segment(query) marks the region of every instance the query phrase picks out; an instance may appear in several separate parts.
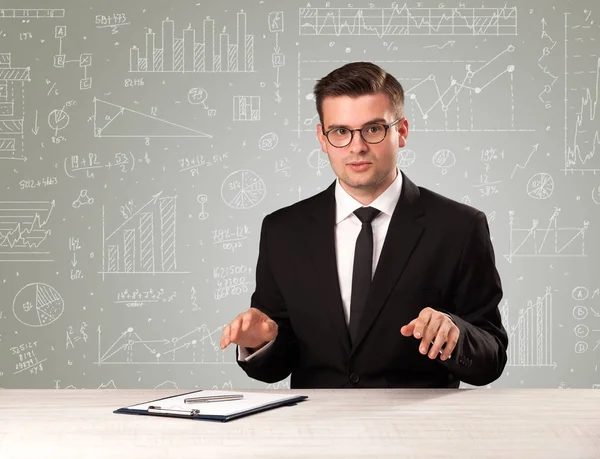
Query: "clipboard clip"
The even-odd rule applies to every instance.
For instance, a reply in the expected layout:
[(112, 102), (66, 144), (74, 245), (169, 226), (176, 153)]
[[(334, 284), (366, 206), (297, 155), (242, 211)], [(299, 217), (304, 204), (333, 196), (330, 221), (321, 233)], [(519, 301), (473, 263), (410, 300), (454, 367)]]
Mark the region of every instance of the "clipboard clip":
[(197, 409), (184, 410), (163, 408), (159, 406), (154, 406), (152, 405), (147, 408), (148, 413), (165, 414), (169, 414), (189, 416), (199, 415), (201, 410)]

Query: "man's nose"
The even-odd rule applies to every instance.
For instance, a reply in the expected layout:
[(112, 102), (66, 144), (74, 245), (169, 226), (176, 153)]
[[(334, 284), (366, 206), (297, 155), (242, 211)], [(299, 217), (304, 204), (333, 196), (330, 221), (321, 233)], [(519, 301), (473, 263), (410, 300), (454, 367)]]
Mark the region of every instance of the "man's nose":
[(368, 144), (364, 140), (361, 135), (360, 131), (354, 131), (352, 140), (348, 146), (350, 153), (356, 153), (363, 152), (368, 150)]

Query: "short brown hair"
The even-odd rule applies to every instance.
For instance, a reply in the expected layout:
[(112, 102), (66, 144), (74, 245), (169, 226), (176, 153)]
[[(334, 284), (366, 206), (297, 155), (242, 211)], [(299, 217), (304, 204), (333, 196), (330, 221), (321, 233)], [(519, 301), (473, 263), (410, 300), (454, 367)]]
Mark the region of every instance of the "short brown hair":
[(352, 62), (334, 70), (318, 81), (314, 88), (314, 93), (317, 110), (321, 124), (323, 124), (322, 102), (327, 97), (347, 96), (355, 98), (364, 95), (373, 95), (379, 93), (383, 93), (388, 95), (393, 110), (397, 116), (402, 117), (404, 101), (404, 90), (396, 78), (375, 64), (368, 62)]

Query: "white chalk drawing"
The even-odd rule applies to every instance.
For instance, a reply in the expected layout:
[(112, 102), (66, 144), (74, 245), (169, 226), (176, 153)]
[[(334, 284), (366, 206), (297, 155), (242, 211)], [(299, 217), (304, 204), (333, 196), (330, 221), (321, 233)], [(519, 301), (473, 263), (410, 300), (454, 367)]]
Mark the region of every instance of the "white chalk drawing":
[(551, 287), (547, 287), (544, 296), (539, 296), (534, 300), (528, 300), (525, 308), (519, 309), (516, 323), (510, 324), (508, 300), (501, 307), (501, 316), (508, 334), (510, 346), (507, 351), (507, 366), (514, 367), (556, 367), (552, 352), (553, 342), (553, 314), (552, 303), (553, 295)]
[(109, 274), (175, 274), (183, 272), (177, 270), (176, 230), (177, 212), (176, 206), (177, 196), (162, 196), (162, 191), (151, 197), (148, 201), (135, 212), (131, 200), (127, 205), (121, 206), (121, 213), (125, 220), (110, 233), (106, 229), (105, 206), (102, 210), (103, 257), (102, 272), (103, 276)]
[(208, 94), (204, 88), (191, 88), (188, 93), (188, 102), (193, 105), (202, 104), (203, 108), (208, 109), (205, 103), (206, 99), (208, 98)]
[(95, 137), (102, 138), (111, 137), (132, 138), (139, 137), (143, 138), (172, 137), (196, 137), (211, 138), (212, 136), (197, 130), (187, 127), (150, 115), (99, 99), (94, 98), (94, 133)]
[(539, 147), (539, 143), (537, 143), (537, 144), (533, 146), (533, 148), (525, 162), (524, 165), (517, 163), (510, 176), (510, 179), (512, 179), (518, 169), (524, 170), (526, 168), (530, 161), (533, 155), (537, 151)]
[(13, 312), (17, 320), (23, 324), (32, 327), (42, 327), (50, 324), (57, 320), (62, 314), (64, 310), (64, 301), (60, 294), (52, 287), (44, 283), (30, 283), (21, 288), (15, 296), (13, 303)]
[(65, 18), (65, 9), (0, 9), (0, 19), (40, 19)]
[(77, 209), (82, 206), (85, 205), (89, 205), (93, 204), (94, 200), (94, 198), (90, 198), (87, 193), (88, 193), (88, 189), (82, 189), (77, 199), (72, 203), (72, 207)]
[(283, 99), (280, 94), (279, 89), (281, 87), (280, 78), (280, 68), (285, 66), (285, 54), (281, 53), (281, 49), (279, 45), (279, 33), (284, 33), (284, 14), (282, 10), (277, 12), (270, 12), (268, 17), (269, 31), (275, 34), (275, 44), (271, 58), (271, 62), (276, 71), (276, 78), (274, 83), (275, 89), (275, 99), (277, 103), (281, 103)]
[(24, 155), (24, 132), (25, 108), (25, 83), (31, 81), (30, 76), (30, 68), (13, 68), (11, 62), (11, 53), (0, 53), (0, 160), (15, 160), (26, 161), (27, 159)]
[(413, 150), (409, 149), (401, 149), (398, 154), (398, 159), (397, 163), (400, 168), (406, 168), (410, 166), (415, 162), (416, 158), (416, 154)]
[(92, 64), (92, 54), (86, 53), (81, 54), (78, 59), (67, 60), (67, 56), (62, 52), (63, 48), (63, 41), (67, 35), (67, 26), (64, 25), (55, 27), (55, 38), (59, 40), (59, 50), (58, 54), (54, 55), (54, 67), (59, 68), (64, 68), (67, 63), (75, 63), (81, 68), (83, 68), (84, 74), (80, 81), (80, 90), (87, 90), (92, 88), (92, 78), (87, 76), (88, 69)]
[(56, 109), (49, 113), (48, 120), (49, 127), (55, 131), (55, 136), (58, 136), (58, 131), (63, 129), (67, 127), (70, 119), (68, 114), (62, 110)]
[(544, 47), (538, 60), (538, 67), (542, 70), (548, 81), (544, 86), (544, 88), (540, 93), (538, 97), (546, 109), (552, 108), (551, 96), (549, 96), (552, 91), (554, 86), (558, 79), (558, 75), (555, 75), (549, 70), (547, 65), (542, 65), (542, 61), (547, 59), (552, 53), (559, 41), (554, 39), (547, 33), (547, 22), (543, 17), (541, 22), (542, 26), (542, 32), (541, 37), (550, 43), (549, 45)]
[(594, 187), (592, 191), (592, 199), (595, 204), (600, 204), (600, 186), (596, 186), (598, 187)]
[(180, 336), (169, 338), (147, 339), (142, 337), (145, 333), (130, 327), (121, 333), (114, 341), (108, 340), (110, 345), (102, 344), (103, 334), (102, 328), (98, 325), (98, 348), (97, 365), (117, 365), (124, 364), (128, 365), (203, 364), (217, 364), (221, 365), (236, 364), (231, 358), (225, 356), (225, 351), (220, 348), (219, 342), (223, 327), (221, 326), (211, 331), (205, 323)]
[(48, 239), (52, 232), (47, 226), (55, 207), (55, 200), (50, 201), (0, 201), (0, 262), (39, 262), (53, 261), (50, 257), (50, 252), (41, 250), (48, 245)]
[(266, 134), (265, 134), (260, 138), (259, 143), (259, 148), (264, 151), (269, 151), (273, 149), (277, 146), (278, 142), (278, 138), (277, 134), (271, 132)]
[(513, 210), (508, 213), (510, 219), (509, 254), (504, 255), (507, 261), (512, 264), (513, 257), (585, 257), (585, 234), (589, 225), (589, 221), (584, 221), (582, 227), (560, 227), (558, 223), (558, 215), (562, 209), (556, 208), (545, 227), (538, 227), (539, 221), (533, 219), (531, 228), (515, 228), (514, 222), (515, 218)]
[(85, 178), (95, 178), (95, 170), (100, 169), (116, 170), (122, 173), (134, 171), (136, 164), (143, 163), (149, 164), (151, 161), (146, 151), (143, 158), (135, 158), (133, 152), (129, 151), (128, 154), (121, 152), (116, 152), (111, 160), (102, 158), (102, 162), (96, 153), (88, 153), (87, 158), (83, 155), (72, 155), (64, 160), (63, 164), (66, 175), (70, 178), (75, 178), (74, 174), (78, 174), (80, 171), (85, 172)]
[[(564, 17), (565, 69), (564, 119), (565, 157), (565, 175), (569, 172), (594, 173), (600, 172), (600, 161), (598, 157), (600, 150), (600, 127), (597, 119), (600, 84), (600, 58), (595, 54), (590, 54), (585, 47), (589, 44), (593, 48), (596, 37), (590, 34), (590, 26), (594, 21), (589, 22), (590, 13), (586, 10), (588, 17), (573, 25), (569, 23), (570, 13), (565, 13)], [(587, 62), (593, 62), (593, 68), (581, 68), (581, 64), (572, 70), (569, 63), (570, 56), (576, 63)], [(583, 53), (589, 55), (592, 59), (585, 61), (581, 59)], [(569, 88), (580, 88), (573, 97)]]
[(234, 172), (227, 176), (223, 182), (221, 189), (221, 196), (224, 202), (230, 207), (237, 209), (248, 209), (256, 206), (266, 197), (266, 187), (264, 181), (254, 172), (247, 170), (240, 170)]
[(477, 36), (496, 36), (517, 35), (517, 7), (489, 8), (410, 8), (406, 4), (389, 8), (299, 8), (299, 35), (339, 36), (343, 35), (362, 36), (375, 34), (379, 37), (412, 35), (423, 36), (458, 36), (464, 35)]
[(208, 196), (204, 194), (201, 194), (197, 196), (197, 200), (201, 205), (201, 210), (199, 214), (198, 215), (198, 219), (200, 220), (204, 220), (208, 218), (209, 217), (209, 213), (205, 211), (205, 205), (208, 200)]
[(448, 169), (453, 167), (456, 163), (456, 157), (453, 152), (447, 149), (441, 149), (434, 154), (432, 158), (432, 163), (434, 165), (442, 170), (442, 174), (445, 175), (448, 171)]
[(162, 35), (157, 38), (156, 33), (149, 29), (145, 37), (145, 52), (143, 47), (133, 46), (130, 50), (129, 72), (175, 72), (179, 73), (198, 72), (254, 72), (254, 36), (247, 34), (247, 20), (246, 13), (242, 11), (237, 14), (237, 38), (232, 40), (225, 28), (220, 34), (217, 41), (215, 31), (215, 21), (208, 16), (203, 22), (203, 32), (197, 34), (203, 38), (201, 42), (196, 40), (196, 30), (192, 28), (191, 24), (176, 37), (174, 21), (167, 18), (162, 21)]
[(551, 175), (546, 173), (539, 173), (532, 176), (528, 182), (527, 187), (527, 192), (529, 196), (535, 199), (542, 200), (547, 199), (553, 195), (554, 189), (554, 181)]
[(233, 121), (260, 121), (261, 117), (261, 101), (260, 96), (233, 96)]
[(327, 169), (330, 163), (327, 154), (320, 149), (313, 149), (307, 158), (308, 165), (313, 169), (317, 170), (317, 175), (321, 175), (323, 169)]

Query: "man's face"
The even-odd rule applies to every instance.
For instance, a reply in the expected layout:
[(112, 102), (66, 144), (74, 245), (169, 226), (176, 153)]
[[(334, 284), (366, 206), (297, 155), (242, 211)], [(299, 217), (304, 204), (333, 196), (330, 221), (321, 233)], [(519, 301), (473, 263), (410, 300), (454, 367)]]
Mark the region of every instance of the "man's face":
[(358, 129), (373, 123), (388, 124), (394, 122), (396, 118), (387, 95), (379, 93), (374, 95), (366, 95), (354, 98), (348, 96), (328, 97), (323, 100), (322, 109), (324, 125), (317, 125), (317, 133), (323, 152), (327, 153), (332, 167), (341, 184), (350, 194), (369, 195), (378, 195), (388, 187), (396, 176), (396, 168), (399, 148), (405, 147), (408, 133), (408, 122), (404, 119), (396, 125), (389, 128), (383, 141), (376, 144), (365, 143), (359, 131), (355, 131), (350, 145), (340, 148), (332, 146), (323, 133), (333, 128)]

